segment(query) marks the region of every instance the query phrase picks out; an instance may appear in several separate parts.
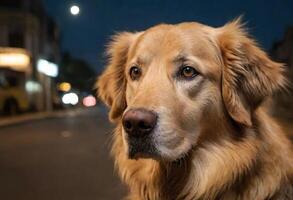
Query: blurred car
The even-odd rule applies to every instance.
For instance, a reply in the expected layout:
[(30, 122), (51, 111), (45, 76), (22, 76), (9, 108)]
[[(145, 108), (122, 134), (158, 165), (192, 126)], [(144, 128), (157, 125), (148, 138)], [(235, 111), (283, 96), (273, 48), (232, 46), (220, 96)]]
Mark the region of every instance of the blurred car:
[(15, 114), (29, 110), (30, 106), (28, 95), (25, 89), (25, 79), (22, 73), (14, 72), (10, 70), (2, 70), (1, 68), (0, 75), (0, 110), (2, 114), (7, 115), (15, 115)]

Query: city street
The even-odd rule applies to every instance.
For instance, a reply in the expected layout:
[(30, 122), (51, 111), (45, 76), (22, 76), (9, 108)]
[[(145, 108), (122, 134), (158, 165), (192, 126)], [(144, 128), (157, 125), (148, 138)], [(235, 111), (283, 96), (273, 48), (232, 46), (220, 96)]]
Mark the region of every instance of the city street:
[[(286, 174), (285, 160), (290, 161), (290, 152), (277, 147), (285, 141), (268, 134), (273, 131), (282, 136), (281, 131), (270, 127), (271, 120), (260, 111), (263, 106), (293, 143), (293, 1), (204, 1), (151, 1), (143, 0), (111, 1), (10, 0), (0, 0), (0, 200), (122, 200), (128, 192), (114, 169), (114, 162), (110, 155), (114, 125), (109, 122), (106, 104), (127, 103), (127, 108), (121, 117), (122, 128), (128, 138), (130, 157), (149, 157), (154, 154), (164, 162), (169, 160), (166, 176), (157, 178), (162, 186), (159, 196), (188, 196), (198, 198), (223, 196), (237, 199), (258, 193), (263, 197), (280, 196), (291, 188), (282, 188), (291, 174)], [(147, 182), (130, 196), (152, 196)], [(194, 174), (201, 174), (196, 178), (197, 190), (191, 181), (185, 183)], [(140, 108), (150, 95), (154, 104)], [(257, 167), (249, 165), (250, 158), (257, 158)], [(239, 182), (245, 182), (245, 189), (239, 193)], [(212, 80), (216, 70), (222, 80)], [(185, 168), (184, 176), (179, 176), (182, 162)], [(136, 178), (137, 167), (128, 173)], [(167, 110), (162, 113), (151, 110), (159, 104), (158, 110)], [(134, 82), (136, 89), (129, 93), (128, 89)], [(194, 160), (200, 160), (195, 167), (190, 164)], [(275, 170), (265, 178), (266, 171)], [(261, 158), (271, 152), (270, 158)], [(193, 168), (206, 169), (194, 172)], [(265, 183), (248, 185), (250, 178), (252, 183)], [(282, 159), (281, 152), (289, 159)], [(225, 178), (220, 177), (222, 168)], [(242, 174), (242, 165), (247, 166)], [(265, 182), (275, 183), (273, 187)], [(239, 144), (237, 151), (232, 148)], [(197, 155), (190, 158), (184, 155)], [(240, 162), (240, 153), (244, 160)], [(280, 174), (278, 168), (284, 168)], [(262, 164), (270, 164), (269, 168)], [(233, 181), (226, 177), (234, 177)], [(253, 148), (259, 142), (259, 147)]]
[(125, 190), (113, 171), (113, 163), (109, 156), (111, 127), (107, 120), (105, 112), (100, 106), (98, 109), (78, 111), (55, 117), (21, 123), (19, 124), (0, 127), (0, 199), (11, 200), (116, 200), (121, 198), (125, 192)]

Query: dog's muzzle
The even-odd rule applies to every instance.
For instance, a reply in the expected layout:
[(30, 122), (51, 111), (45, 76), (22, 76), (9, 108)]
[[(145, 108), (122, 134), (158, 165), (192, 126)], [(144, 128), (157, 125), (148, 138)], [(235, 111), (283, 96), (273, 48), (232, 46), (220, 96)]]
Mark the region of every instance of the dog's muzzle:
[(127, 135), (128, 144), (129, 148), (129, 158), (143, 157), (147, 157), (153, 155), (155, 151), (154, 145), (152, 141), (152, 133), (157, 123), (157, 114), (154, 112), (146, 109), (140, 108), (131, 109), (126, 112), (123, 116), (122, 121), (123, 127)]

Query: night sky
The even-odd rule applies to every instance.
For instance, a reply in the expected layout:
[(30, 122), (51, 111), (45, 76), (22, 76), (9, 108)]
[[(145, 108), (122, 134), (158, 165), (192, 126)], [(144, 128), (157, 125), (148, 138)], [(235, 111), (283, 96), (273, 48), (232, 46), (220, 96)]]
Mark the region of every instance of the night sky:
[[(63, 51), (69, 51), (72, 55), (86, 60), (98, 71), (102, 70), (104, 60), (103, 53), (107, 42), (112, 34), (119, 31), (137, 31), (142, 30), (159, 23), (176, 23), (186, 21), (195, 21), (214, 26), (220, 26), (236, 17), (240, 15), (244, 15), (244, 21), (248, 22), (248, 26), (252, 35), (256, 38), (264, 49), (269, 50), (274, 42), (282, 38), (285, 30), (289, 25), (293, 25), (293, 0), (247, 0), (243, 1), (235, 0), (140, 0), (43, 0), (48, 14), (54, 18), (59, 26), (62, 35), (61, 46)], [(80, 6), (81, 12), (79, 16), (72, 16), (69, 11), (69, 7), (74, 3)]]

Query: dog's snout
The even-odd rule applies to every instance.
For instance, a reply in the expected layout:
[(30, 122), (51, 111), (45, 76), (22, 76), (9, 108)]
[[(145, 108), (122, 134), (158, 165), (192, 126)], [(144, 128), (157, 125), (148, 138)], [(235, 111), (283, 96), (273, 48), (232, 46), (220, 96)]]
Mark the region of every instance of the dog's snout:
[(150, 133), (154, 128), (157, 122), (157, 116), (154, 112), (144, 109), (131, 109), (124, 114), (123, 119), (123, 126), (126, 132), (131, 136), (135, 136), (139, 137), (144, 136)]

